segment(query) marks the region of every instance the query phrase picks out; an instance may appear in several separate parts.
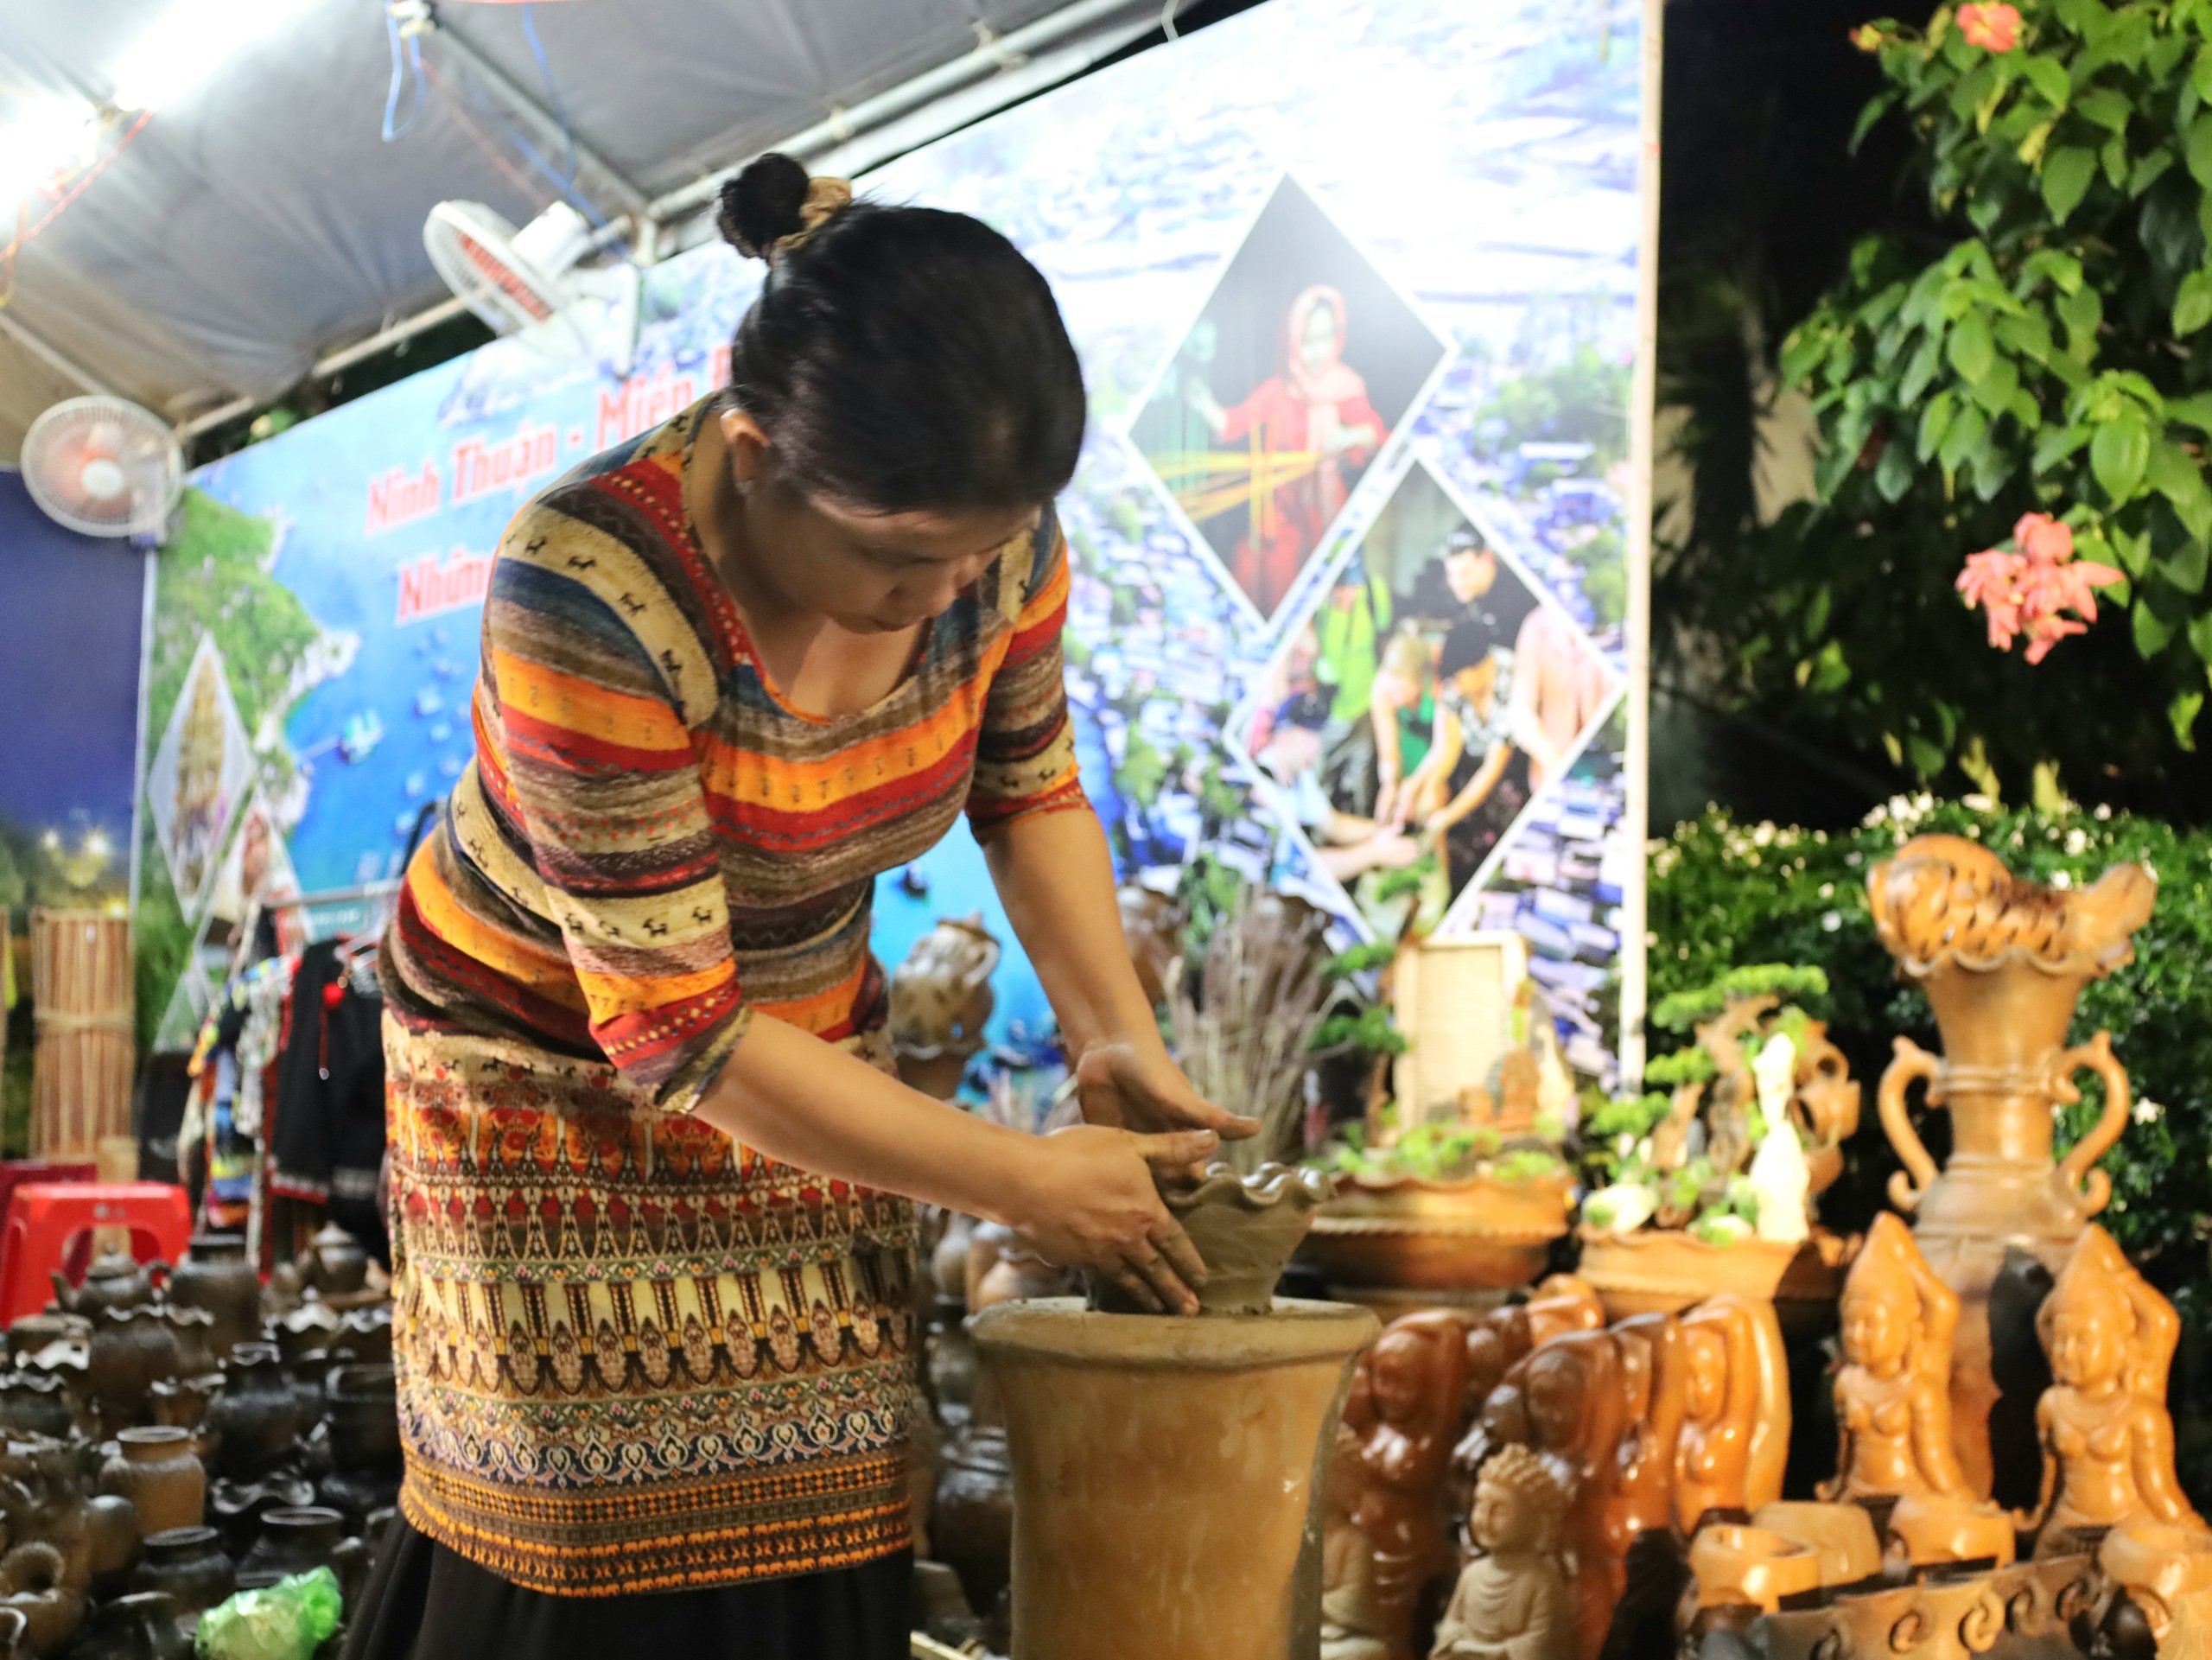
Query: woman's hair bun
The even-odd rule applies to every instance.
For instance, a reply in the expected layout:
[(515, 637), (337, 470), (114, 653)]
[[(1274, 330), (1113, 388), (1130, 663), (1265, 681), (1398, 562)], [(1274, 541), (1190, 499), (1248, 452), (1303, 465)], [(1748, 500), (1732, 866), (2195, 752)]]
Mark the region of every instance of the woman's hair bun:
[(802, 212), (811, 181), (805, 167), (790, 156), (771, 152), (756, 158), (721, 186), (717, 225), (723, 238), (747, 258), (765, 258), (776, 242), (804, 229)]

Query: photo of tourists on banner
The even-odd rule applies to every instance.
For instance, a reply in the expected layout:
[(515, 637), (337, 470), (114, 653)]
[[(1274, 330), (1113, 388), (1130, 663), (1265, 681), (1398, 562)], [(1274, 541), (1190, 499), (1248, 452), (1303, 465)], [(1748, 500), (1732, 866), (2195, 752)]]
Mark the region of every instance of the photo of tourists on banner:
[(1131, 436), (1261, 618), (1274, 614), (1392, 429), (1442, 355), (1443, 347), (1424, 321), (1293, 180), (1280, 181), (1135, 421)]
[(1382, 873), (1429, 862), (1422, 908), (1445, 904), (1473, 876), (1534, 793), (1558, 774), (1611, 690), (1603, 660), (1555, 605), (1544, 602), (1422, 467), (1412, 467), (1306, 620), (1296, 625), (1264, 684), (1246, 732), (1247, 750), (1314, 845), (1319, 859), (1376, 922), (1391, 910), (1373, 902)]

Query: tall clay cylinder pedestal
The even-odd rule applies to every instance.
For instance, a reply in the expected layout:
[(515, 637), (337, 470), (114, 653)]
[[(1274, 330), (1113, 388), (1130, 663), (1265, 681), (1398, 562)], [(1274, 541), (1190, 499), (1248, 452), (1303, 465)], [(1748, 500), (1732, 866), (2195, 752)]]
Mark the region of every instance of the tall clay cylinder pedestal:
[(1352, 1360), (1380, 1332), (1371, 1312), (1338, 1304), (1277, 1300), (1269, 1315), (1186, 1318), (1096, 1313), (1075, 1299), (1003, 1303), (976, 1318), (974, 1340), (1001, 1393), (1014, 1479), (1014, 1660), (1294, 1660), (1294, 1632), (1317, 1632), (1319, 1581), (1300, 1574), (1322, 1448), (1341, 1407)]

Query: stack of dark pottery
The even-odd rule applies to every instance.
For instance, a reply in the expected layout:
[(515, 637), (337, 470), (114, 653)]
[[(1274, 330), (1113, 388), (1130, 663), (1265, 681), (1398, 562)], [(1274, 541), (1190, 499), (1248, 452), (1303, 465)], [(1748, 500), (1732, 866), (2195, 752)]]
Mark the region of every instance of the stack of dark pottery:
[(175, 1269), (113, 1254), (99, 1257), (79, 1287), (56, 1277), (56, 1302), (7, 1330), (0, 1389), (0, 1660), (188, 1660), (200, 1618), (233, 1595), (320, 1566), (332, 1567), (349, 1602), (360, 1591), (372, 1544), (394, 1512), (401, 1462), (389, 1307), (368, 1284), (368, 1260), (351, 1237), (326, 1228), (268, 1295), (239, 1238), (200, 1235)]

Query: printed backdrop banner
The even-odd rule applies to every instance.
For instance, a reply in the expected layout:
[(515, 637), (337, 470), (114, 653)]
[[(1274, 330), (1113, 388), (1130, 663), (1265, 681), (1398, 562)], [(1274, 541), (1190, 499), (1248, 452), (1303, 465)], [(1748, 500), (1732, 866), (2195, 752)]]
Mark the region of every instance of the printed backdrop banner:
[[(1612, 1081), (1623, 933), (1641, 868), (1628, 793), (1627, 614), (1637, 576), (1627, 509), (1643, 230), (1641, 0), (1277, 0), (962, 132), (870, 175), (868, 193), (975, 213), (1012, 237), (1051, 279), (1084, 362), (1093, 417), (1079, 474), (1060, 505), (1075, 557), (1068, 675), (1087, 787), (1125, 876), (1162, 886), (1201, 854), (1307, 892), (1372, 938), (1407, 924), (1518, 932), (1576, 1069)], [(716, 245), (648, 270), (632, 372), (520, 339), (499, 341), (201, 469), (159, 572), (149, 715), (146, 935), (179, 970), (167, 1035), (189, 1028), (215, 966), (188, 949), (240, 892), (228, 843), (253, 825), (255, 865), (315, 891), (387, 879), (467, 758), (480, 605), (500, 530), (530, 492), (714, 390), (760, 269)], [(879, 894), (877, 951), (893, 964), (936, 918), (978, 912), (1008, 945), (994, 1034), (1018, 1046), (1050, 1017), (963, 830)]]

